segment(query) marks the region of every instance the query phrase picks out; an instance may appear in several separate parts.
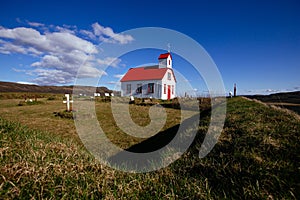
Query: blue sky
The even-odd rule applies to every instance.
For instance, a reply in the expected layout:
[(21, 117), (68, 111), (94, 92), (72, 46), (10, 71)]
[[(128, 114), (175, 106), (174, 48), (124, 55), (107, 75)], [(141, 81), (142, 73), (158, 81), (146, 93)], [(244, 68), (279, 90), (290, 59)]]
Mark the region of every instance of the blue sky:
[[(233, 90), (233, 83), (237, 84), (239, 94), (273, 93), (275, 92), (300, 90), (300, 5), (299, 1), (205, 1), (112, 1), (84, 1), (64, 2), (42, 1), (1, 1), (0, 24), (0, 81), (29, 82), (45, 85), (73, 85), (77, 70), (76, 66), (84, 61), (84, 76), (89, 77), (95, 77), (103, 75), (100, 84), (110, 88), (114, 88), (120, 77), (131, 67), (148, 63), (157, 63), (157, 54), (165, 52), (156, 49), (139, 51), (117, 58), (108, 57), (101, 60), (94, 58), (102, 51), (96, 47), (102, 43), (111, 43), (121, 45), (126, 45), (134, 41), (134, 37), (121, 33), (134, 28), (147, 27), (161, 27), (175, 30), (189, 36), (202, 45), (217, 65), (223, 79), (226, 91)], [(206, 92), (205, 84), (193, 71), (189, 63), (175, 55), (174, 60), (174, 69), (178, 70), (190, 83), (197, 93), (202, 94)], [(103, 72), (101, 67), (113, 61), (112, 65)], [(167, 40), (164, 48), (167, 50)], [(113, 40), (108, 38), (114, 36)]]

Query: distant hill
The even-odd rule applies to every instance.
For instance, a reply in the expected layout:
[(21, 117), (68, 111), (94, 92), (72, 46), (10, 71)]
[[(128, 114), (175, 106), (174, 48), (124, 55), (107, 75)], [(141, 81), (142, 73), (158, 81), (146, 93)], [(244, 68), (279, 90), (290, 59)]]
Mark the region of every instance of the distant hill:
[(274, 105), (278, 107), (286, 108), (295, 112), (299, 114), (300, 116), (300, 91), (297, 91), (293, 92), (275, 93), (274, 94), (266, 95), (253, 95), (245, 96), (251, 99), (256, 99), (260, 101), (264, 102), (270, 105)]
[(276, 102), (280, 103), (282, 102), (289, 103), (300, 104), (300, 91), (296, 91), (294, 92), (290, 92), (276, 93), (268, 95), (247, 95), (245, 96), (252, 99), (256, 99), (265, 102)]
[[(73, 86), (42, 86), (27, 84), (22, 84), (11, 82), (1, 82), (0, 80), (0, 92), (21, 92), (40, 93), (52, 93), (57, 94), (72, 93), (73, 89)], [(94, 93), (95, 91), (99, 93), (109, 93), (114, 92), (105, 87), (97, 87), (97, 88), (89, 86), (77, 86), (75, 87), (79, 89), (78, 92), (82, 91), (82, 93), (88, 93), (87, 95), (90, 93)]]

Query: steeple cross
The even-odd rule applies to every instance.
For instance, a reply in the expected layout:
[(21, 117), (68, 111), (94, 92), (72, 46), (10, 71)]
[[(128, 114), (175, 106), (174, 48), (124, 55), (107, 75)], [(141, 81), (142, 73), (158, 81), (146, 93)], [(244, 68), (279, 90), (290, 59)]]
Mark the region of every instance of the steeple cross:
[(170, 52), (171, 44), (169, 43), (167, 44), (168, 50), (169, 54)]

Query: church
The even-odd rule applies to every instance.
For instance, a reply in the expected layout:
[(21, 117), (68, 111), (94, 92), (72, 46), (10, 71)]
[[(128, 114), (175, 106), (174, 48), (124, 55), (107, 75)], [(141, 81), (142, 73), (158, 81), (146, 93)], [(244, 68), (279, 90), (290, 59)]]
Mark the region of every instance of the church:
[(174, 72), (172, 68), (172, 56), (170, 52), (166, 53), (160, 54), (158, 58), (158, 65), (133, 68), (130, 68), (120, 81), (121, 83), (121, 96), (133, 96), (139, 98), (153, 98), (157, 99), (168, 100), (172, 99), (176, 97), (176, 80)]

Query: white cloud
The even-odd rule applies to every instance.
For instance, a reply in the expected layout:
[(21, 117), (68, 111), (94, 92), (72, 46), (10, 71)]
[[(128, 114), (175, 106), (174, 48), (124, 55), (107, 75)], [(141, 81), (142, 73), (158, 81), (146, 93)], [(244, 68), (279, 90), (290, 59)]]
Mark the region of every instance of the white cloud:
[(73, 30), (68, 29), (64, 27), (57, 26), (56, 25), (55, 30), (62, 33), (66, 33), (75, 34), (75, 31)]
[(280, 91), (278, 90), (270, 89), (266, 89), (265, 92), (268, 93), (272, 93)]
[[(29, 48), (34, 49), (39, 52), (48, 53), (64, 53), (69, 52), (72, 50), (84, 51), (83, 52), (88, 54), (93, 53), (98, 53), (97, 49), (94, 44), (90, 42), (80, 38), (74, 35), (69, 32), (60, 32), (46, 33), (43, 35), (35, 29), (22, 27), (12, 29), (8, 29), (1, 27), (0, 30), (0, 38), (8, 39), (12, 39), (14, 41), (8, 41), (23, 48)], [(12, 50), (11, 53), (21, 53), (18, 51), (16, 52)]]
[(46, 26), (44, 24), (36, 22), (33, 22), (27, 21), (27, 24), (33, 27), (41, 27)]
[(57, 56), (49, 55), (45, 55), (42, 59), (41, 61), (37, 62), (31, 64), (32, 67), (40, 67), (51, 68), (55, 67), (53, 68), (59, 68), (57, 69), (63, 68), (64, 63), (62, 62), (61, 61)]
[[(71, 52), (67, 54), (59, 55), (45, 55), (40, 61), (32, 63), (31, 66), (36, 68), (39, 69), (43, 69), (43, 71), (34, 71), (40, 74), (45, 70), (49, 70), (49, 68), (52, 70), (57, 70), (57, 73), (62, 72), (66, 72), (73, 75), (73, 79), (77, 74), (78, 78), (89, 78), (87, 77), (93, 78), (98, 77), (102, 75), (106, 75), (106, 74), (103, 70), (99, 69), (96, 68), (96, 63), (85, 54), (81, 53), (83, 52), (78, 52), (74, 51), (76, 52)], [(70, 82), (74, 80), (67, 76)], [(47, 77), (43, 76), (44, 78), (38, 81), (40, 82), (46, 78)], [(58, 82), (61, 83), (61, 81)]]
[(21, 84), (33, 85), (37, 85), (35, 83), (23, 81), (19, 81), (16, 83)]
[(50, 46), (47, 47), (50, 49), (46, 49), (50, 52), (54, 52), (65, 53), (70, 51), (75, 50), (81, 51), (88, 54), (92, 53), (96, 53), (98, 52), (96, 48), (92, 43), (82, 39), (70, 33), (64, 32), (56, 32), (52, 33), (48, 33), (46, 36), (46, 40), (48, 41)]
[(21, 46), (15, 45), (11, 43), (5, 42), (4, 41), (0, 47), (0, 52), (4, 54), (10, 54), (11, 51), (18, 53), (26, 54), (27, 53), (26, 49)]
[(87, 36), (87, 38), (94, 40), (96, 40), (96, 37), (93, 32), (85, 30), (81, 30), (79, 31), (82, 35)]
[(55, 26), (55, 31), (63, 32), (67, 32), (71, 33), (76, 34), (77, 30), (77, 26), (73, 25), (68, 25), (64, 24), (63, 26)]
[(114, 33), (114, 31), (109, 27), (104, 27), (99, 24), (100, 23), (95, 23), (91, 26), (93, 27), (94, 35), (97, 36), (98, 36), (99, 40), (104, 42), (115, 43), (126, 44), (134, 40), (132, 36), (131, 35), (121, 34)]
[(4, 38), (15, 39), (16, 39), (23, 43), (34, 44), (38, 41), (44, 40), (46, 36), (42, 36), (39, 32), (34, 29), (30, 28), (20, 27), (12, 29), (7, 29), (3, 27), (1, 27), (0, 30), (0, 37)]
[(17, 53), (24, 54), (35, 55), (39, 55), (43, 54), (42, 52), (32, 47), (27, 47), (14, 43), (13, 43), (6, 41), (0, 40), (0, 53), (6, 54)]
[[(6, 50), (9, 54), (14, 53), (21, 53), (26, 54), (29, 52), (33, 52), (31, 53), (38, 52), (42, 52), (49, 48), (49, 41), (47, 41), (46, 35), (42, 35), (37, 31), (31, 28), (27, 28), (21, 27), (20, 28), (8, 29), (1, 27), (0, 30), (0, 38), (7, 39), (12, 39), (10, 40), (6, 40), (0, 47), (1, 48)], [(16, 48), (17, 45), (20, 48)], [(22, 49), (21, 51), (19, 50)]]
[[(28, 70), (24, 73), (36, 77), (32, 81), (43, 85), (64, 84), (73, 82), (76, 76), (88, 78), (92, 78), (103, 75), (108, 75), (102, 70), (99, 67), (107, 66), (116, 67), (120, 65), (121, 60), (117, 58), (108, 57), (102, 60), (94, 58), (99, 51), (96, 47), (97, 43), (82, 38), (83, 34), (84, 35), (93, 40), (105, 38), (103, 41), (125, 44), (133, 40), (132, 36), (114, 33), (112, 29), (108, 27), (105, 28), (97, 23), (93, 24), (93, 32), (86, 30), (81, 30), (78, 32), (76, 26), (62, 25), (64, 26), (55, 26), (51, 25), (47, 26), (41, 23), (27, 21), (31, 28), (24, 27), (8, 28), (0, 27), (0, 53), (5, 54), (22, 54), (36, 57), (40, 59), (35, 62), (31, 63), (32, 70)], [(80, 75), (76, 74), (80, 68)], [(24, 72), (19, 69), (19, 73)]]
[(34, 79), (34, 82), (41, 85), (52, 85), (53, 83), (62, 84), (70, 83), (73, 79), (74, 78), (73, 75), (65, 71), (59, 70), (53, 70), (41, 69), (37, 69), (32, 71), (33, 74), (38, 74), (38, 77)]

